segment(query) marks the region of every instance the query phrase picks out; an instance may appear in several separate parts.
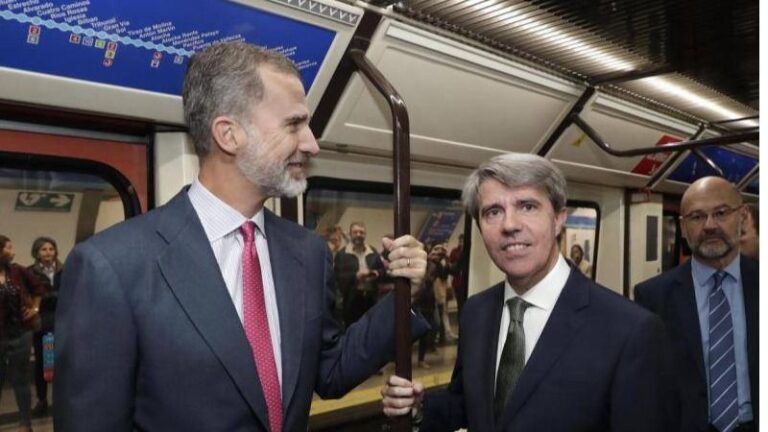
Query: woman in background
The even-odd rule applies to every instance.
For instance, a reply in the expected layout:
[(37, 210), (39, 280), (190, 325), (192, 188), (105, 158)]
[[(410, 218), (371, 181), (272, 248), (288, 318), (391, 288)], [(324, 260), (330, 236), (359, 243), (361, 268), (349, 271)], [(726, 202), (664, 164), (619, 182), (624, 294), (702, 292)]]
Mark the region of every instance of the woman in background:
[(571, 249), (570, 253), (570, 257), (574, 264), (583, 274), (589, 278), (592, 278), (592, 267), (590, 263), (584, 258), (584, 251), (582, 247), (578, 244), (574, 244)]
[(49, 406), (47, 398), (47, 384), (43, 372), (43, 347), (42, 340), (44, 334), (54, 331), (54, 319), (58, 287), (58, 281), (62, 268), (62, 264), (58, 257), (58, 248), (55, 240), (49, 237), (39, 237), (33, 242), (31, 253), (35, 263), (28, 268), (40, 281), (44, 289), (40, 307), (41, 329), (33, 334), (33, 342), (35, 357), (34, 373), (37, 399), (33, 412), (38, 415), (43, 415), (47, 413)]
[(0, 234), (0, 389), (7, 378), (13, 387), (19, 411), (19, 425), (18, 432), (31, 432), (30, 406), (31, 402), (29, 356), (32, 344), (32, 332), (39, 324), (39, 306), (43, 288), (39, 280), (27, 269), (14, 263), (13, 245), (8, 237)]

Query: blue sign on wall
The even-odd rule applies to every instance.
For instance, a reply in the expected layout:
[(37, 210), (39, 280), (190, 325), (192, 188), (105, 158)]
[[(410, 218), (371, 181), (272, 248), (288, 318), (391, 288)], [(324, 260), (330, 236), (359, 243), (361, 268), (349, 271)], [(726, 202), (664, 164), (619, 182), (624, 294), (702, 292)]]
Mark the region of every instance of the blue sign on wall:
[[(727, 180), (733, 183), (738, 183), (743, 177), (747, 175), (758, 162), (757, 159), (737, 153), (733, 151), (717, 147), (706, 147), (701, 151), (722, 169)], [(675, 170), (668, 179), (688, 183), (692, 183), (700, 178), (707, 176), (713, 176), (718, 174), (708, 165), (693, 154), (689, 154), (686, 158)]]
[(456, 227), (463, 213), (458, 210), (449, 210), (445, 211), (434, 211), (430, 213), (428, 218), (422, 226), (418, 237), (420, 241), (426, 245), (433, 245), (447, 242), (450, 238)]
[(176, 95), (180, 95), (184, 73), (191, 54), (214, 43), (233, 40), (245, 41), (284, 53), (295, 62), (301, 72), (306, 92), (310, 88), (335, 36), (333, 31), (225, 0), (164, 0), (158, 1), (136, 0), (0, 0), (0, 66)]

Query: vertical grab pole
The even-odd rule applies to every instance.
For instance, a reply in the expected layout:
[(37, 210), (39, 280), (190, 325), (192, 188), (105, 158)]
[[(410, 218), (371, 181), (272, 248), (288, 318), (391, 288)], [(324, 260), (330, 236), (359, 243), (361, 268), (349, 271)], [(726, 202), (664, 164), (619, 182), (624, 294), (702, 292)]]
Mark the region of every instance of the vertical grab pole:
[[(393, 133), (394, 210), (395, 237), (399, 237), (410, 232), (410, 164), (409, 119), (406, 107), (402, 98), (394, 88), (376, 68), (366, 59), (364, 51), (357, 49), (350, 49), (349, 56), (358, 69), (388, 101), (392, 113)], [(395, 278), (395, 343), (396, 375), (411, 380), (411, 345), (410, 322), (411, 298), (409, 281), (404, 278)], [(411, 432), (411, 415), (393, 418), (393, 432)]]

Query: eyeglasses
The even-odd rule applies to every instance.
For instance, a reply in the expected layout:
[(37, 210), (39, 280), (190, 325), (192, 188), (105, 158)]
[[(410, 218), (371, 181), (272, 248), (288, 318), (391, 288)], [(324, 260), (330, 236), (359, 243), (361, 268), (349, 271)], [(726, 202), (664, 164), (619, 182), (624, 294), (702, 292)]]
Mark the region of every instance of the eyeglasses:
[(708, 219), (710, 215), (715, 222), (723, 222), (728, 219), (729, 216), (736, 211), (742, 208), (742, 205), (735, 207), (723, 207), (716, 210), (711, 213), (707, 213), (702, 211), (695, 211), (681, 217), (681, 219), (686, 219), (690, 224), (700, 225), (705, 223)]

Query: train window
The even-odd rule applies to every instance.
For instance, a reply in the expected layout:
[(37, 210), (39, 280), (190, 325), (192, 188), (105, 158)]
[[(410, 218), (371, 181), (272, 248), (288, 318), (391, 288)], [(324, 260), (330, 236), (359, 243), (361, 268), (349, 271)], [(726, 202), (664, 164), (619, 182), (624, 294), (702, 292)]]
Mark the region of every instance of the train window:
[[(29, 357), (17, 357), (16, 361), (29, 361), (23, 368), (30, 372), (20, 375), (16, 369), (7, 372), (26, 377), (9, 377), (2, 391), (5, 396), (0, 407), (0, 425), (19, 422), (19, 406), (10, 395), (13, 391), (11, 382), (30, 388), (31, 404), (21, 402), (31, 413), (36, 428), (49, 426), (51, 421), (52, 388), (46, 385), (43, 356), (44, 336), (54, 331), (54, 324), (58, 271), (75, 244), (129, 217), (141, 212), (141, 201), (146, 205), (147, 192), (146, 161), (141, 155), (147, 150), (141, 145), (24, 132), (1, 130), (0, 135), (0, 234), (10, 239), (14, 254), (12, 262), (30, 269), (46, 288), (40, 307), (40, 326), (33, 329), (30, 340)], [(106, 162), (119, 160), (121, 156), (125, 157), (119, 164), (133, 165), (126, 173), (131, 179)], [(132, 181), (140, 178), (138, 190)]]
[(17, 250), (17, 263), (30, 266), (35, 261), (30, 254), (18, 252), (27, 250), (38, 236), (51, 237), (57, 241), (59, 257), (62, 262), (75, 244), (108, 227), (125, 219), (125, 213), (119, 193), (110, 183), (99, 177), (87, 174), (0, 168), (0, 232), (11, 238)]
[(596, 274), (597, 252), (597, 244), (599, 236), (599, 223), (600, 215), (597, 203), (577, 201), (569, 201), (567, 205), (567, 217), (565, 227), (560, 239), (561, 252), (570, 260), (573, 266), (578, 268), (584, 275), (594, 280)]
[[(324, 178), (310, 178), (303, 209), (305, 225), (327, 239), (329, 247), (333, 252), (337, 278), (337, 319), (345, 325), (352, 323), (393, 287), (391, 280), (382, 276), (386, 258), (381, 256), (381, 238), (393, 233), (392, 184), (348, 181)], [(459, 273), (459, 242), (464, 230), (464, 214), (459, 191), (431, 188), (411, 187), (411, 231), (429, 250), (430, 261), (426, 286), (416, 297), (413, 307), (421, 312), (437, 330), (414, 345), (413, 358), (413, 375), (423, 382), (433, 385), (447, 384), (457, 355), (455, 341), (458, 333), (458, 306), (453, 289), (459, 281), (453, 277)], [(342, 399), (334, 401), (315, 400), (312, 405), (310, 422), (313, 428), (330, 426), (346, 412), (362, 408), (365, 404), (376, 404), (378, 410), (380, 398), (379, 390), (386, 377), (394, 372), (394, 364), (385, 367), (380, 375), (372, 377)], [(361, 280), (355, 279), (356, 272), (361, 270), (361, 263), (368, 268), (368, 277)]]

